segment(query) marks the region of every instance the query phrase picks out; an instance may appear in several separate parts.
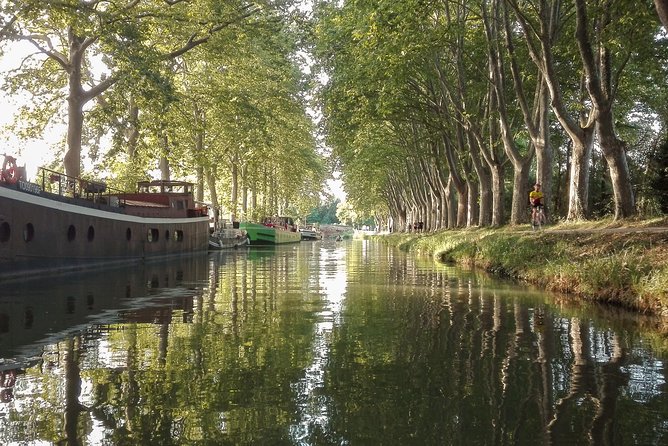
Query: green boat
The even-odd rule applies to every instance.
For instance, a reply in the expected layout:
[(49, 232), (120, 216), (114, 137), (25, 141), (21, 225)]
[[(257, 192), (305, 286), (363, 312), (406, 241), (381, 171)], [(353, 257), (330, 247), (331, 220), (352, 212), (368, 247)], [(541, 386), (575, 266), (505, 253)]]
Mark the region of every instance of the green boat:
[(239, 229), (246, 231), (250, 245), (273, 245), (278, 244), (299, 242), (301, 239), (301, 234), (298, 230), (292, 218), (288, 217), (275, 217), (266, 219), (261, 224), (246, 222), (240, 222)]

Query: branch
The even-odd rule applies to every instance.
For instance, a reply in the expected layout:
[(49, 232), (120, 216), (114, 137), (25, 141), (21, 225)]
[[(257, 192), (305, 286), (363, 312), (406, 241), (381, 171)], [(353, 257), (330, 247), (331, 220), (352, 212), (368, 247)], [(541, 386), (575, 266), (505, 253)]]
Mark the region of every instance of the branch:
[(583, 64), (584, 73), (586, 78), (585, 81), (586, 88), (596, 108), (599, 109), (605, 106), (605, 99), (601, 93), (601, 83), (600, 74), (596, 67), (596, 63), (593, 51), (592, 44), (587, 31), (588, 21), (585, 2), (582, 0), (575, 0), (576, 8), (576, 31), (575, 35)]
[(539, 68), (541, 67), (541, 60), (539, 56), (539, 50), (534, 41), (534, 37), (541, 41), (541, 33), (536, 29), (522, 10), (517, 4), (515, 0), (506, 0), (506, 2), (513, 10), (517, 18), (524, 35), (530, 57)]
[[(29, 35), (25, 36), (21, 35), (12, 35), (11, 37), (17, 40), (22, 40), (27, 41), (33, 45), (39, 52), (56, 61), (61, 67), (67, 71), (71, 70), (68, 58), (60, 52), (54, 49), (54, 48), (49, 37), (45, 35)], [(41, 44), (40, 41), (46, 42), (46, 47)]]
[(101, 94), (113, 85), (119, 80), (119, 76), (111, 76), (99, 82), (100, 83), (88, 90), (83, 93), (82, 98), (83, 102), (85, 103)]
[(249, 17), (260, 11), (259, 7), (252, 9), (252, 5), (248, 5), (243, 8), (249, 10), (236, 16), (235, 18), (221, 23), (211, 28), (204, 37), (197, 38), (197, 34), (191, 35), (186, 44), (180, 48), (169, 53), (164, 56), (165, 60), (173, 59), (178, 57), (196, 47), (209, 41), (212, 36), (217, 32), (231, 25)]
[(9, 35), (9, 31), (17, 20), (18, 20), (18, 15), (14, 15), (11, 19), (0, 28), (0, 40), (5, 36)]
[(612, 102), (616, 96), (619, 85), (619, 80), (622, 74), (622, 72), (631, 58), (631, 52), (627, 52), (626, 55), (619, 68), (616, 72), (613, 79), (611, 89), (609, 100)]

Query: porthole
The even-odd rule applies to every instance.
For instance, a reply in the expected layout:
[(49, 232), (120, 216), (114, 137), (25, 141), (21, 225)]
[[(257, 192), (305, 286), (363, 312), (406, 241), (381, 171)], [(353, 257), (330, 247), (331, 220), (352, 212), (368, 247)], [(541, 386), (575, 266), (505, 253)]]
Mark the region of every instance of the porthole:
[(95, 231), (93, 226), (89, 226), (87, 236), (88, 241), (91, 242), (94, 240), (95, 236)]
[(147, 240), (152, 243), (157, 242), (159, 238), (159, 233), (158, 229), (153, 228), (149, 228), (147, 232)]
[(167, 230), (165, 232), (165, 240), (169, 240), (170, 238), (170, 232), (171, 231)]
[(76, 229), (74, 225), (71, 225), (68, 227), (67, 236), (68, 241), (74, 241), (76, 237)]
[(175, 230), (177, 231), (174, 231), (174, 240), (179, 242), (183, 241), (184, 238), (183, 231), (179, 230)]
[(0, 242), (5, 242), (9, 241), (11, 233), (11, 229), (10, 226), (7, 222), (3, 222), (0, 226)]
[(149, 280), (147, 284), (148, 288), (158, 288), (159, 286), (159, 280), (157, 276), (155, 274), (153, 277), (152, 275), (150, 282)]
[(129, 241), (132, 239), (132, 232), (131, 228), (127, 228), (126, 231), (126, 240)]
[(34, 238), (34, 227), (31, 223), (27, 223), (24, 229), (23, 233), (23, 237), (26, 242), (31, 242)]

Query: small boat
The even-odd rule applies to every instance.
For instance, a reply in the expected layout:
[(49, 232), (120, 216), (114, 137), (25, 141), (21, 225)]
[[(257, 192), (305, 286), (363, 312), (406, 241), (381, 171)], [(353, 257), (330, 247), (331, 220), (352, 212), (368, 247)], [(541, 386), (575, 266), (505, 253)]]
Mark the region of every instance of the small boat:
[(0, 174), (0, 279), (88, 268), (114, 262), (122, 264), (154, 257), (181, 255), (207, 250), (209, 235), (208, 209), (195, 204), (192, 183), (181, 181), (140, 181), (135, 192), (124, 192), (110, 189), (104, 182), (81, 179), (41, 167), (34, 182), (27, 181), (24, 168), (18, 167), (13, 157), (6, 155)]
[(311, 241), (318, 240), (322, 240), (322, 234), (316, 227), (312, 226), (307, 227), (299, 228), (299, 231), (301, 235), (301, 239)]
[(223, 227), (213, 230), (209, 237), (209, 249), (213, 250), (232, 249), (247, 245), (249, 242), (247, 233), (245, 230), (234, 228)]
[(249, 245), (261, 245), (274, 244), (293, 243), (301, 241), (301, 235), (291, 217), (274, 217), (264, 219), (262, 224), (243, 222), (240, 223), (240, 229), (247, 231)]

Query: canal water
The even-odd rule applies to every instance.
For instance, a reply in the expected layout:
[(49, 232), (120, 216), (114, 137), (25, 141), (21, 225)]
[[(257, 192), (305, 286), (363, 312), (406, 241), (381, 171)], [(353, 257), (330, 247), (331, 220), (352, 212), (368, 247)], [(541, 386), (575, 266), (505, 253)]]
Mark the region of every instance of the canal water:
[(0, 445), (528, 445), (547, 444), (668, 445), (668, 401), (665, 337), (643, 335), (658, 321), (614, 310), (573, 303), (568, 298), (546, 294), (406, 254), (378, 242), (357, 240), (343, 242), (323, 241), (261, 249), (257, 248), (212, 253), (180, 260), (50, 278), (0, 284)]

